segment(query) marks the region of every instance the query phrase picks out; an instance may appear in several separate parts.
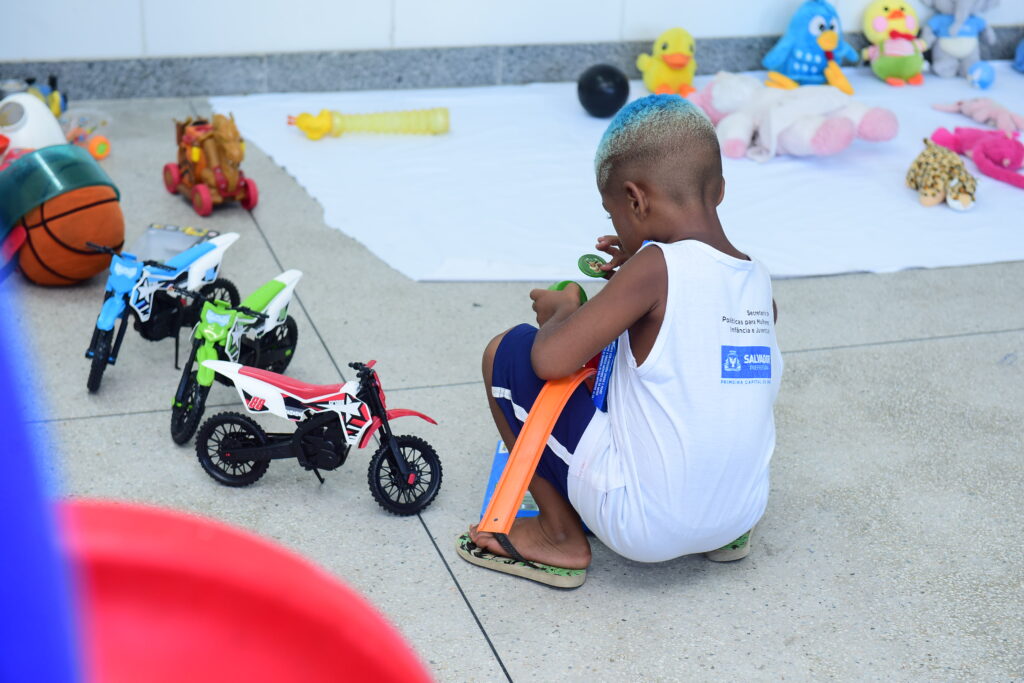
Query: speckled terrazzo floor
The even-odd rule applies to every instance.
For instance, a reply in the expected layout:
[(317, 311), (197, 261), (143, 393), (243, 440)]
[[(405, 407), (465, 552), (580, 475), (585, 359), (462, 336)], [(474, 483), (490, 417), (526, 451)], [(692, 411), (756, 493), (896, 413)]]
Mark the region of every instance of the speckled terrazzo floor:
[[(1011, 679), (1024, 677), (1021, 546), (1014, 535), (1024, 522), (1024, 263), (779, 281), (775, 287), (786, 372), (777, 408), (778, 436), (770, 504), (748, 560), (716, 566), (696, 556), (651, 566), (624, 561), (596, 542), (592, 569), (584, 587), (567, 593), (478, 569), (456, 558), (452, 541), (477, 515), (495, 438), (478, 378), (479, 352), (492, 334), (530, 316), (529, 284), (419, 284), (403, 278), (346, 236), (323, 225), (319, 206), (255, 147), (250, 147), (244, 170), (261, 184), (261, 203), (251, 214), (231, 205), (204, 220), (160, 185), (160, 167), (173, 156), (172, 118), (206, 110), (203, 100), (154, 99), (88, 103), (114, 115), (114, 152), (104, 166), (121, 188), (129, 242), (149, 223), (202, 224), (243, 235), (224, 260), (224, 273), (247, 292), (285, 267), (306, 272), (298, 288), (299, 348), (289, 374), (312, 382), (335, 382), (348, 361), (376, 358), (392, 404), (429, 412), (441, 425), (407, 424), (434, 445), (444, 462), (445, 481), (437, 501), (418, 518), (391, 518), (375, 505), (365, 484), (366, 452), (357, 452), (322, 485), (292, 463), (274, 463), (258, 485), (238, 491), (218, 486), (201, 471), (191, 448), (176, 447), (168, 437), (169, 398), (177, 379), (169, 342), (149, 343), (132, 334), (96, 396), (85, 393), (88, 364), (82, 357), (101, 297), (102, 279), (68, 290), (43, 290), (12, 279), (9, 286), (23, 301), (22, 321), (36, 340), (39, 382), (49, 412), (32, 423), (57, 446), (53, 468), (67, 495), (111, 497), (184, 509), (247, 528), (296, 550), (359, 590), (399, 628), (439, 681), (548, 680)], [(210, 410), (237, 404), (233, 391), (215, 385)]]

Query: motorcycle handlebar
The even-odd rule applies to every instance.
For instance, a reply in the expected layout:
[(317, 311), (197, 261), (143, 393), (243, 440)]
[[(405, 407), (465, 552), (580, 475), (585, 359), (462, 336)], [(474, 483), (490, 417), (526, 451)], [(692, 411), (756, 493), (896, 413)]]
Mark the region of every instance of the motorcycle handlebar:
[(86, 246), (96, 252), (100, 253), (115, 254), (119, 253), (118, 251), (108, 246), (100, 245), (87, 241)]
[[(174, 287), (168, 287), (167, 290), (169, 293), (183, 296), (211, 303), (216, 303), (216, 298), (204, 296), (198, 292)], [(261, 321), (266, 320), (268, 316), (264, 313), (242, 306), (234, 306), (233, 310), (256, 318)]]
[(372, 367), (375, 361), (371, 361), (368, 365), (360, 362), (350, 362), (347, 366), (357, 371), (357, 375), (360, 379), (369, 376), (373, 373)]
[(267, 315), (261, 312), (242, 306), (238, 306), (234, 309), (247, 315), (253, 316), (262, 321), (266, 319)]

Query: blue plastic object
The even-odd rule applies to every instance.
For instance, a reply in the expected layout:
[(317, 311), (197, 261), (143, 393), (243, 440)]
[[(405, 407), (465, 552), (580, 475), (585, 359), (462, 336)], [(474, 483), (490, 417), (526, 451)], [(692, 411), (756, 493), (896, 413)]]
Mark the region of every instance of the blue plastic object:
[(1023, 38), (1016, 48), (1014, 60), (1012, 64), (1013, 68), (1022, 73), (1024, 73), (1024, 40)]
[[(481, 509), (481, 518), (485, 512), (500, 478), (506, 466), (510, 454), (504, 443), (499, 439), (496, 447)], [(515, 517), (531, 517), (539, 515), (539, 510), (528, 492)]]
[(968, 72), (967, 79), (972, 87), (985, 90), (991, 87), (995, 80), (995, 73), (991, 64), (985, 61), (979, 61), (972, 66)]
[[(0, 482), (0, 584), (0, 681), (37, 681), (71, 683), (80, 681), (79, 656), (72, 614), (72, 595), (66, 563), (58, 545), (54, 513), (47, 492), (37, 444), (33, 443), (25, 424), (26, 411), (20, 400), (30, 383), (23, 376), (15, 360), (24, 357), (24, 345), (17, 340), (12, 325), (4, 324), (0, 326), (0, 393), (4, 398), (0, 419), (0, 427), (4, 436), (4, 473)], [(10, 292), (0, 291), (0, 321), (18, 320), (13, 313)]]
[(0, 176), (0, 240), (6, 237), (21, 216), (47, 201), (67, 192), (84, 187), (102, 185), (110, 186), (119, 197), (119, 192), (111, 179), (85, 149), (72, 144), (61, 144), (36, 150), (14, 161)]
[(187, 267), (203, 255), (214, 249), (214, 245), (208, 242), (203, 242), (193, 246), (169, 259), (165, 264), (179, 271)]

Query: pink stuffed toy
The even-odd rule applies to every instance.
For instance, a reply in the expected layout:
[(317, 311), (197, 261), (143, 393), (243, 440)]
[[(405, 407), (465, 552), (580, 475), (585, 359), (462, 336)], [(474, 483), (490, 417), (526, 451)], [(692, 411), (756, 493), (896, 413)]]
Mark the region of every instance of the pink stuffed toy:
[(766, 161), (779, 154), (798, 156), (832, 155), (843, 151), (857, 138), (873, 141), (890, 141), (898, 132), (898, 123), (892, 111), (880, 108), (870, 108), (831, 86), (805, 86), (791, 91), (766, 87), (752, 75), (720, 72), (703, 88), (689, 98), (702, 109), (716, 126), (723, 154), (731, 158), (747, 157), (760, 162)]
[(1004, 132), (1012, 132), (1024, 130), (1024, 116), (1013, 113), (993, 100), (986, 98), (976, 98), (971, 100), (959, 101), (953, 104), (937, 104), (932, 107), (937, 110), (964, 114), (977, 122), (992, 126)]
[(971, 128), (956, 128), (954, 133), (940, 127), (933, 133), (931, 138), (935, 143), (972, 159), (982, 173), (991, 177), (1024, 190), (1024, 175), (1014, 172), (1024, 164), (1024, 145), (1018, 139), (1019, 133), (1015, 132), (1011, 133)]

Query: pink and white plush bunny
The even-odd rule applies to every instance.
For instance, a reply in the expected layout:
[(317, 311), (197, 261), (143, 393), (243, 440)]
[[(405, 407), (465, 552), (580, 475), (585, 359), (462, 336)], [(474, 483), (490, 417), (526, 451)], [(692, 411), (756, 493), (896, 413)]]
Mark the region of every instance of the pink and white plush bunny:
[(731, 158), (750, 158), (761, 163), (777, 155), (808, 156), (837, 154), (845, 149), (857, 138), (875, 142), (892, 140), (898, 131), (898, 121), (891, 111), (876, 107), (869, 107), (831, 86), (805, 86), (791, 91), (767, 87), (750, 75), (719, 72), (712, 81), (690, 97), (709, 117), (715, 125), (724, 155)]
[(941, 111), (960, 113), (971, 118), (977, 122), (992, 126), (1001, 131), (1010, 133), (1018, 131), (1024, 131), (1024, 116), (1014, 113), (987, 97), (960, 101), (952, 104), (939, 104), (933, 105), (934, 109)]

